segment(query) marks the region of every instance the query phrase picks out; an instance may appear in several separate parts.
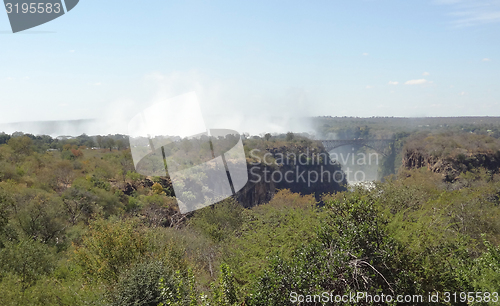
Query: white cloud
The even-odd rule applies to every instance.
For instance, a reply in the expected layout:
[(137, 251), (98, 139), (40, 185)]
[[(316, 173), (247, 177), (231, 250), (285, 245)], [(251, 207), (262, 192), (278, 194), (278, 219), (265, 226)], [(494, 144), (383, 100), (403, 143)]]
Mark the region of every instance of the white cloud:
[(429, 72), (425, 72), (421, 75), (425, 76), (429, 76), (431, 74)]
[(367, 85), (366, 88), (367, 89), (371, 89), (375, 87), (371, 85)]
[(12, 77), (7, 77), (6, 79), (10, 81), (10, 80), (14, 80), (14, 78)]
[(95, 86), (100, 86), (103, 84), (101, 82), (97, 82), (97, 83), (92, 84)]
[(487, 61), (491, 61), (491, 59), (489, 58), (484, 58), (481, 60), (486, 62)]
[(389, 80), (388, 85), (397, 85), (400, 83), (397, 81), (390, 81)]
[(368, 56), (369, 54), (365, 52), (366, 53), (362, 53), (363, 56)]
[(75, 50), (71, 50), (68, 52), (73, 53), (75, 52)]
[(461, 96), (467, 95), (467, 93), (463, 91), (458, 94)]
[(428, 81), (425, 79), (416, 79), (414, 80), (410, 80), (406, 82), (405, 81), (405, 85), (419, 85), (423, 84), (430, 83), (430, 81)]

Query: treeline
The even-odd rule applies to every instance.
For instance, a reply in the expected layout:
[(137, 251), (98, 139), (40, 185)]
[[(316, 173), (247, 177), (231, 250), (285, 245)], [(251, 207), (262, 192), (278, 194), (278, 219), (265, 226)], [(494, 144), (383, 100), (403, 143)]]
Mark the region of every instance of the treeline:
[(488, 153), (493, 154), (500, 151), (500, 139), (484, 134), (479, 134), (468, 132), (456, 132), (449, 131), (445, 132), (422, 132), (411, 135), (406, 141), (405, 151), (419, 151), (424, 155), (442, 158), (458, 158), (463, 159), (467, 155), (482, 153)]
[(415, 118), (372, 117), (370, 118), (345, 117), (315, 117), (312, 122), (315, 130), (320, 138), (333, 139), (375, 138), (390, 138), (399, 133), (438, 132), (461, 132), (472, 133), (480, 135), (488, 135), (496, 138), (500, 138), (500, 117), (437, 117)]
[[(74, 146), (78, 148), (93, 148), (124, 149), (129, 147), (128, 136), (119, 134), (103, 136), (99, 135), (93, 136), (89, 136), (85, 134), (76, 137), (66, 136), (60, 136), (56, 138), (46, 135), (35, 135), (27, 133), (16, 132), (11, 135), (2, 132), (0, 135), (0, 145), (8, 143), (10, 139), (22, 138), (24, 137), (29, 138), (30, 145), (36, 152), (43, 152), (49, 150), (58, 150), (62, 151), (64, 146), (67, 145)], [(26, 142), (27, 140), (22, 140)]]

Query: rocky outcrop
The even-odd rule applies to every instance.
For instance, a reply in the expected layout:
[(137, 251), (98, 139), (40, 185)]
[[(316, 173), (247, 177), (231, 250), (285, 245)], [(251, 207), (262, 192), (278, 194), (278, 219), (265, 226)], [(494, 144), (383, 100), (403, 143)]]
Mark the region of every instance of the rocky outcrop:
[(137, 181), (127, 181), (120, 184), (116, 182), (111, 182), (112, 186), (113, 186), (121, 190), (125, 195), (129, 196), (133, 195), (133, 193), (139, 189), (144, 188), (150, 188), (157, 182), (165, 189), (171, 191), (172, 189), (172, 185), (171, 181), (169, 177), (159, 177), (155, 178), (148, 176), (141, 180)]
[(472, 153), (464, 149), (462, 149), (457, 153), (443, 157), (436, 157), (419, 150), (408, 150), (404, 151), (402, 162), (402, 167), (406, 169), (427, 168), (430, 172), (439, 173), (443, 175), (443, 180), (450, 182), (457, 180), (460, 174), (479, 168), (483, 168), (496, 173), (500, 171), (500, 151), (480, 152), (476, 152)]
[[(292, 192), (304, 194), (313, 194), (319, 202), (322, 194), (329, 193), (333, 193), (346, 190), (347, 181), (344, 173), (339, 164), (331, 160), (327, 151), (321, 146), (305, 146), (295, 145), (293, 146), (284, 146), (268, 149), (266, 153), (268, 153), (273, 157), (269, 159), (262, 158), (258, 164), (254, 162), (248, 165), (249, 173), (249, 182), (246, 187), (252, 186), (249, 191), (259, 196), (255, 198), (250, 197), (247, 200), (258, 202), (247, 202), (246, 205), (254, 205), (259, 204), (261, 199), (268, 201), (270, 196), (274, 195), (274, 190), (284, 189), (288, 189)], [(268, 190), (267, 194), (264, 190)]]
[(249, 177), (250, 179), (247, 183), (244, 188), (237, 192), (235, 196), (235, 199), (246, 208), (255, 206), (264, 203), (269, 202), (272, 198), (276, 192), (276, 184), (271, 180), (266, 182), (265, 180), (252, 180), (251, 177), (250, 171), (253, 171), (253, 175), (254, 174), (264, 177), (264, 173), (267, 169), (267, 167), (260, 165), (249, 165)]

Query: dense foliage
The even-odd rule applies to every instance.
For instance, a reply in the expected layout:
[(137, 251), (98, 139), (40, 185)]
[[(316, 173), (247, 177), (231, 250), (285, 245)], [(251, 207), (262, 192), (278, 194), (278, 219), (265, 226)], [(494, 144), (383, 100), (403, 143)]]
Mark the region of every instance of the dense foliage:
[[(479, 167), (465, 170), (454, 182), (444, 181), (440, 175), (424, 168), (405, 170), (369, 188), (355, 188), (334, 194), (324, 194), (319, 202), (317, 195), (295, 193), (285, 189), (279, 190), (268, 203), (245, 209), (232, 198), (186, 215), (180, 214), (166, 178), (141, 176), (133, 171), (130, 151), (114, 145), (93, 149), (70, 139), (58, 141), (54, 148), (25, 135), (0, 136), (0, 234), (0, 305), (293, 305), (292, 297), (300, 295), (312, 299), (323, 294), (342, 295), (364, 291), (373, 294), (407, 294), (428, 296), (429, 292), (500, 292), (500, 174)], [(319, 149), (316, 143), (290, 133), (282, 136), (268, 135), (244, 142), (247, 153), (253, 148), (269, 149), (308, 146)], [(442, 134), (446, 141), (433, 142), (447, 146), (455, 141)], [(336, 303), (316, 300), (310, 305), (332, 305)], [(362, 300), (355, 305), (381, 304)], [(476, 136), (481, 143), (493, 136)]]

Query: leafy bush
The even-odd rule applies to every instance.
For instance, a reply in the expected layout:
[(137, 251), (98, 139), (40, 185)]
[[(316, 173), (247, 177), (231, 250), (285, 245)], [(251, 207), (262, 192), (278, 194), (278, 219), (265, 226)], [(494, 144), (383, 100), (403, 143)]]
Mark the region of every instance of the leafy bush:
[(147, 250), (146, 241), (142, 232), (133, 220), (123, 221), (116, 221), (96, 220), (89, 225), (89, 232), (83, 237), (81, 245), (76, 246), (76, 249), (73, 255), (73, 260), (75, 264), (81, 267), (83, 276), (91, 280), (97, 280), (109, 284), (116, 282), (122, 270), (138, 261), (144, 255)]
[(66, 223), (63, 204), (61, 199), (45, 191), (36, 189), (24, 189), (13, 196), (14, 203), (12, 209), (12, 216), (10, 224), (12, 227), (26, 236), (43, 242), (55, 244), (59, 239), (63, 239)]
[(5, 247), (0, 250), (0, 270), (2, 274), (7, 273), (11, 273), (18, 277), (22, 287), (22, 290), (26, 290), (28, 287), (32, 286), (43, 276), (51, 273), (55, 265), (53, 258), (53, 252), (48, 246), (32, 239), (28, 238), (24, 238), (17, 242), (4, 241)]
[(220, 272), (218, 280), (213, 284), (212, 289), (212, 295), (209, 303), (207, 303), (208, 305), (221, 306), (230, 306), (237, 305), (238, 302), (236, 284), (232, 272), (228, 265), (223, 263), (220, 268)]
[[(156, 306), (160, 303), (166, 301), (162, 294), (166, 287), (171, 288), (177, 287), (178, 283), (172, 272), (168, 270), (164, 264), (158, 260), (146, 260), (135, 265), (122, 276), (120, 278), (116, 286), (116, 291), (113, 295), (112, 300), (112, 305)], [(160, 280), (163, 287), (160, 287)]]
[[(328, 213), (321, 223), (321, 227), (318, 231), (318, 238), (295, 251), (293, 256), (286, 258), (280, 255), (275, 256), (269, 266), (253, 285), (252, 294), (246, 297), (246, 305), (292, 305), (290, 293), (294, 292), (305, 295), (319, 295), (323, 292), (328, 292), (338, 296), (354, 292), (368, 292), (372, 294), (393, 294), (398, 291), (407, 294), (425, 294), (430, 291), (467, 291), (468, 287), (458, 272), (468, 265), (467, 260), (470, 256), (461, 244), (451, 242), (446, 245), (436, 246), (424, 238), (416, 248), (420, 251), (408, 252), (410, 243), (418, 243), (414, 240), (405, 243), (394, 238), (388, 227), (388, 218), (378, 209), (374, 200), (369, 196), (354, 192), (326, 202)], [(447, 261), (449, 265), (438, 264), (447, 254), (453, 254)], [(371, 304), (363, 301), (358, 305)]]
[(475, 290), (473, 291), (484, 292), (500, 292), (500, 246), (495, 247), (490, 242), (485, 240), (484, 243), (487, 248), (486, 252), (476, 259), (471, 270), (466, 271)]
[(279, 254), (284, 258), (290, 258), (295, 250), (304, 244), (312, 241), (317, 238), (315, 231), (324, 215), (320, 210), (316, 209), (314, 197), (290, 193), (288, 190), (282, 190), (268, 203), (244, 212), (245, 221), (228, 242), (223, 257), (225, 262), (229, 264), (233, 271), (238, 282), (244, 291), (249, 283), (267, 267), (269, 261), (275, 254)]
[(215, 205), (209, 206), (196, 211), (190, 220), (189, 225), (212, 239), (213, 241), (218, 242), (225, 240), (231, 236), (243, 223), (243, 215), (242, 217), (243, 207), (237, 203), (231, 198), (229, 198)]

